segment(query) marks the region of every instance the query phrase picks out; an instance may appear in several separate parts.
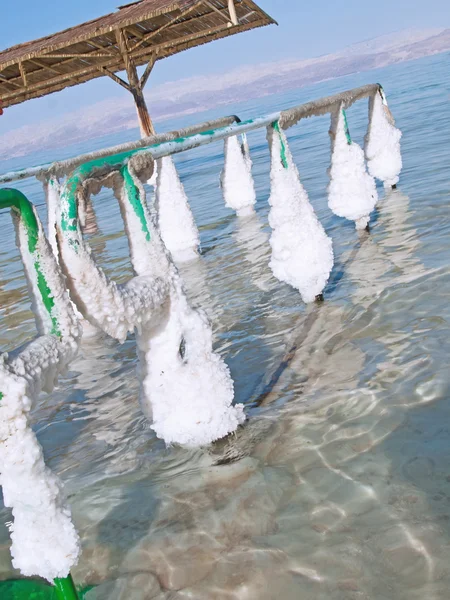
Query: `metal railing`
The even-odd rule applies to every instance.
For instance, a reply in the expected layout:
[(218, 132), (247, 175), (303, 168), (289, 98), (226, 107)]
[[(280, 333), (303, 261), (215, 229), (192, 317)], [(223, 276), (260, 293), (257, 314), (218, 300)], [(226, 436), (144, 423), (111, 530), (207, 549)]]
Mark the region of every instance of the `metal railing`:
[(236, 135), (266, 127), (277, 121), (282, 129), (290, 128), (303, 118), (331, 113), (340, 105), (346, 109), (358, 100), (375, 96), (382, 88), (380, 84), (369, 84), (364, 86), (295, 106), (289, 109), (275, 112), (253, 119), (242, 121), (236, 116), (229, 116), (195, 125), (187, 128), (146, 138), (136, 141), (115, 146), (54, 163), (36, 166), (0, 175), (0, 184), (8, 183), (31, 177), (35, 177), (47, 179), (53, 176), (66, 176), (74, 169), (85, 163), (105, 158), (115, 157), (109, 164), (119, 164), (124, 160), (137, 152), (143, 152), (148, 153), (155, 159), (182, 152)]
[[(145, 226), (145, 202), (136, 183), (129, 173), (130, 160), (140, 156), (150, 163), (157, 159), (182, 152), (266, 127), (272, 127), (277, 130), (290, 128), (304, 118), (332, 113), (340, 108), (346, 109), (360, 99), (373, 97), (382, 91), (380, 84), (371, 84), (259, 117), (242, 121), (237, 116), (229, 116), (195, 125), (182, 129), (115, 146), (64, 160), (7, 173), (0, 175), (0, 185), (33, 177), (46, 181), (52, 178), (66, 177), (60, 200), (59, 236), (71, 236), (72, 248), (80, 247), (81, 240), (75, 239), (75, 234), (80, 233), (78, 209), (79, 193), (88, 179), (95, 178), (101, 183), (111, 172), (116, 171), (122, 179), (123, 185), (129, 188), (127, 193), (135, 218), (141, 219), (143, 230)], [(0, 209), (10, 207), (21, 214), (21, 218), (27, 222), (29, 240), (32, 246), (38, 228), (34, 209), (24, 196), (16, 190), (0, 189)], [(35, 264), (38, 286), (44, 305), (52, 318), (53, 327), (49, 334), (59, 337), (58, 323), (52, 317), (51, 295), (46, 283), (38, 269), (39, 265)], [(70, 574), (67, 578), (55, 581), (59, 598), (73, 599), (77, 597)], [(33, 253), (34, 247), (29, 248)]]

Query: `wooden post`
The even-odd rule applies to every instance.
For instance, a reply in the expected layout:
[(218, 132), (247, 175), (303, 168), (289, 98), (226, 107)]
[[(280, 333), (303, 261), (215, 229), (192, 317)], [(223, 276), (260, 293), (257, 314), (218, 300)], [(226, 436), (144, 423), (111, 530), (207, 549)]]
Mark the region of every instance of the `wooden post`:
[(134, 98), (137, 113), (141, 132), (141, 137), (147, 137), (155, 134), (155, 130), (149, 114), (148, 110), (143, 93), (139, 86), (135, 87), (131, 86), (131, 92)]
[[(120, 51), (124, 60), (126, 70), (129, 84), (130, 91), (133, 95), (141, 132), (141, 137), (147, 137), (156, 133), (148, 111), (143, 92), (143, 85), (141, 86), (135, 65), (132, 59), (129, 55), (127, 41), (123, 30), (120, 29), (116, 31), (116, 37)], [(145, 85), (146, 78), (143, 84)], [(148, 71), (147, 78), (149, 73)]]

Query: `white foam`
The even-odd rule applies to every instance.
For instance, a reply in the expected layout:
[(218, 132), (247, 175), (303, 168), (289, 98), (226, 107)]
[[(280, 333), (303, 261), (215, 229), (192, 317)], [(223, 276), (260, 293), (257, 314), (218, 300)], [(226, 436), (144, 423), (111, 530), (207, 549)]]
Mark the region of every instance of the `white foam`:
[(393, 186), (399, 181), (399, 177), (402, 167), (402, 161), (400, 143), (402, 133), (394, 124), (394, 120), (390, 112), (383, 94), (378, 93), (370, 100), (369, 111), (369, 126), (365, 141), (365, 153), (368, 163), (369, 173), (374, 177), (384, 182), (384, 186)]
[(329, 170), (330, 180), (328, 187), (328, 205), (334, 214), (354, 221), (357, 229), (363, 229), (368, 223), (372, 212), (378, 199), (374, 178), (367, 174), (363, 151), (359, 145), (354, 142), (349, 143), (347, 139), (344, 113), (341, 107), (332, 116), (331, 128), (332, 148), (331, 166)]
[(291, 155), (284, 132), (268, 128), (268, 135), (271, 157), (271, 183), (269, 223), (272, 229), (270, 240), (272, 251), (270, 266), (275, 277), (299, 290), (304, 302), (311, 302), (322, 292), (328, 280), (333, 264), (333, 252), (331, 239), (327, 236), (310, 203), (307, 194), (300, 181), (299, 173)]
[(248, 216), (254, 212), (254, 206), (256, 202), (256, 197), (252, 173), (252, 163), (245, 137), (243, 136), (242, 144), (236, 135), (225, 139), (224, 146), (224, 155), (225, 157), (224, 168), (221, 175), (221, 183), (225, 204), (229, 208), (235, 210), (238, 216)]

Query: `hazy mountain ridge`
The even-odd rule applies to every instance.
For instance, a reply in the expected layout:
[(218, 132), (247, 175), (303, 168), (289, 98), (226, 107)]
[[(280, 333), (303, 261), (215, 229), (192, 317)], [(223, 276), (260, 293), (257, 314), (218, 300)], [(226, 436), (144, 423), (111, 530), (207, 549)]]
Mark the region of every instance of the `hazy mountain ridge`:
[[(156, 121), (174, 116), (206, 110), (212, 106), (224, 105), (288, 90), (357, 72), (365, 71), (450, 50), (450, 28), (446, 29), (409, 30), (387, 35), (350, 46), (336, 53), (305, 60), (288, 60), (257, 65), (246, 65), (215, 76), (196, 77), (163, 84), (152, 89), (149, 105), (152, 116)], [(22, 156), (39, 149), (59, 147), (106, 134), (137, 127), (136, 114), (130, 98), (114, 98), (33, 126), (25, 126), (0, 136), (0, 159)]]

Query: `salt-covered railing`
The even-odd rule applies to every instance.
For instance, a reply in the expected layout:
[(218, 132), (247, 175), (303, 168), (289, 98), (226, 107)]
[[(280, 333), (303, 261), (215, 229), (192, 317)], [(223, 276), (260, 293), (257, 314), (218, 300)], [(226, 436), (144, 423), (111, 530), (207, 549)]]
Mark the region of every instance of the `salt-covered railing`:
[[(59, 192), (57, 183), (50, 181), (47, 190), (49, 212), (56, 220), (49, 223), (49, 231), (57, 231), (57, 250), (72, 298), (83, 317), (93, 325), (123, 343), (128, 333), (136, 330), (142, 378), (141, 401), (156, 433), (167, 442), (195, 446), (206, 444), (233, 431), (244, 419), (241, 406), (232, 407), (232, 381), (222, 360), (212, 351), (210, 326), (189, 305), (174, 263), (198, 256), (199, 237), (186, 195), (170, 155), (225, 139), (225, 164), (221, 180), (226, 204), (242, 216), (251, 215), (256, 199), (251, 172), (251, 162), (245, 133), (267, 126), (271, 157), (271, 185), (269, 223), (272, 229), (270, 266), (276, 278), (296, 288), (306, 303), (321, 297), (334, 263), (332, 242), (319, 221), (302, 184), (283, 129), (296, 123), (300, 118), (330, 112), (331, 116), (332, 161), (328, 191), (330, 209), (338, 215), (354, 221), (358, 229), (366, 227), (377, 200), (374, 178), (367, 172), (364, 151), (351, 139), (345, 109), (358, 99), (370, 97), (370, 119), (366, 145), (369, 169), (386, 149), (397, 152), (399, 146), (392, 149), (389, 136), (398, 144), (400, 132), (394, 128), (381, 85), (372, 84), (291, 109), (160, 142), (144, 148), (133, 148), (115, 155), (97, 158), (79, 166), (70, 174)], [(92, 193), (97, 193), (103, 185), (112, 187), (119, 201), (136, 277), (121, 287), (109, 280), (93, 260), (82, 234), (84, 211)], [(157, 165), (155, 221), (148, 211), (143, 184), (153, 173)], [(380, 172), (379, 176), (394, 185), (396, 174)], [(204, 373), (204, 380), (199, 382), (198, 373)]]
[[(328, 206), (337, 215), (354, 221), (358, 229), (366, 227), (378, 198), (373, 175), (389, 185), (396, 185), (401, 165), (399, 146), (400, 132), (395, 127), (380, 84), (371, 84), (281, 111), (241, 122), (237, 117), (228, 117), (148, 139), (153, 143), (145, 147), (146, 140), (102, 150), (64, 161), (4, 175), (0, 181), (9, 181), (34, 175), (44, 179), (49, 219), (49, 242), (67, 278), (72, 299), (79, 313), (97, 328), (121, 341), (132, 331), (137, 330), (143, 356), (151, 344), (147, 332), (163, 319), (179, 321), (178, 355), (186, 364), (184, 350), (188, 328), (179, 324), (196, 319), (194, 310), (188, 319), (189, 308), (173, 261), (177, 262), (198, 257), (199, 236), (182, 183), (178, 177), (171, 155), (220, 140), (225, 140), (225, 164), (221, 179), (225, 203), (243, 217), (253, 213), (256, 197), (251, 170), (252, 164), (245, 136), (247, 132), (266, 127), (271, 157), (271, 183), (269, 223), (272, 229), (270, 266), (276, 278), (296, 288), (306, 303), (320, 298), (334, 265), (332, 242), (319, 221), (303, 186), (284, 131), (306, 117), (331, 113), (331, 129), (332, 153), (328, 194)], [(81, 234), (89, 196), (106, 184), (113, 187), (119, 201), (131, 252), (132, 263), (137, 276), (122, 287), (109, 280), (92, 260), (90, 250)], [(231, 409), (230, 394), (224, 392), (222, 411), (232, 421), (219, 425), (217, 431), (199, 433), (200, 427), (165, 429), (171, 418), (166, 410), (159, 424), (153, 412), (154, 427), (166, 441), (200, 445), (227, 433), (243, 419)], [(351, 138), (345, 110), (353, 103), (363, 98), (369, 98), (369, 125), (364, 152)], [(148, 212), (143, 184), (157, 164), (155, 213), (158, 222), (154, 224)], [(215, 361), (207, 329), (203, 351)], [(177, 307), (178, 317), (166, 312), (169, 299), (172, 307)], [(57, 178), (67, 176), (62, 188)], [(212, 408), (208, 420), (214, 421)]]
[(176, 139), (181, 139), (196, 133), (222, 127), (241, 120), (237, 116), (231, 115), (193, 125), (188, 127), (173, 131), (142, 138), (138, 140), (95, 151), (64, 160), (42, 165), (30, 167), (22, 170), (6, 173), (0, 176), (0, 184), (9, 183), (27, 178), (34, 177), (41, 179), (48, 179), (52, 177), (62, 177), (68, 174), (83, 163), (133, 150), (142, 148)]
[[(167, 406), (154, 409), (158, 402), (144, 397), (143, 407), (153, 421), (153, 428), (167, 443), (176, 442), (192, 445), (207, 443), (233, 430), (243, 419), (242, 409), (232, 408), (229, 375), (217, 355), (212, 352), (210, 327), (206, 324), (201, 335), (201, 318), (189, 307), (174, 263), (198, 257), (199, 236), (182, 183), (178, 177), (171, 155), (220, 140), (225, 140), (225, 163), (221, 178), (225, 203), (243, 217), (253, 214), (256, 197), (251, 171), (252, 165), (245, 133), (266, 127), (271, 157), (271, 184), (269, 222), (272, 229), (270, 267), (276, 278), (296, 288), (305, 302), (321, 299), (334, 263), (332, 242), (319, 221), (302, 184), (284, 131), (303, 118), (330, 113), (332, 150), (328, 204), (334, 214), (354, 221), (357, 229), (366, 227), (378, 198), (373, 175), (389, 185), (396, 185), (401, 165), (399, 141), (401, 134), (394, 126), (382, 87), (378, 84), (371, 84), (281, 111), (242, 122), (235, 116), (150, 138), (152, 145), (142, 146), (145, 140), (100, 151), (65, 161), (0, 176), (0, 182), (37, 175), (45, 181), (49, 220), (49, 241), (67, 279), (71, 297), (79, 313), (96, 328), (123, 342), (128, 332), (137, 331), (141, 359), (157, 346), (153, 332), (158, 322), (178, 323), (171, 328), (178, 333), (169, 341), (168, 329), (163, 346), (186, 366), (186, 341), (189, 336), (199, 356), (203, 352), (219, 365), (216, 377), (222, 380), (223, 396), (216, 394), (218, 404), (209, 406), (203, 417), (199, 416), (201, 402), (191, 403), (191, 421), (185, 417), (185, 425), (176, 424)], [(110, 281), (92, 259), (90, 250), (81, 233), (91, 193), (97, 193), (104, 184), (113, 187), (120, 204), (136, 276), (121, 287)], [(345, 111), (353, 102), (369, 97), (369, 124), (364, 152), (351, 138)], [(155, 212), (157, 223), (148, 213), (143, 185), (157, 165)], [(192, 341), (194, 336), (187, 325), (188, 321), (197, 322), (198, 334), (205, 340), (202, 349)], [(158, 381), (158, 388), (184, 403), (180, 391), (167, 393), (169, 383)], [(142, 371), (144, 382), (152, 370), (143, 365)], [(64, 186), (60, 186), (58, 178), (68, 173)], [(224, 419), (212, 427), (219, 412)], [(212, 380), (204, 387), (203, 396), (212, 384)], [(189, 369), (185, 368), (179, 374), (187, 377)], [(199, 426), (208, 420), (211, 428)]]
[(57, 598), (71, 600), (77, 597), (69, 569), (77, 562), (80, 550), (79, 537), (73, 525), (60, 480), (45, 464), (42, 449), (29, 423), (29, 413), (41, 391), (51, 392), (58, 377), (76, 354), (81, 331), (67, 293), (64, 280), (35, 209), (23, 194), (16, 190), (0, 189), (0, 209), (11, 207), (39, 336), (14, 352), (0, 354), (0, 482), (3, 492), (4, 504), (12, 509), (13, 521), (10, 527), (12, 542), (11, 552), (14, 566), (27, 576), (39, 576), (55, 583)]
[[(332, 241), (319, 221), (302, 184), (284, 131), (303, 118), (330, 113), (331, 161), (328, 205), (336, 215), (354, 221), (357, 229), (366, 228), (378, 198), (374, 176), (390, 187), (396, 185), (401, 168), (400, 131), (395, 128), (381, 85), (372, 84), (243, 122), (233, 116), (47, 165), (1, 175), (0, 183), (36, 176), (44, 181), (49, 217), (49, 241), (45, 237), (35, 211), (18, 191), (0, 190), (0, 207), (10, 206), (22, 215), (18, 226), (33, 216), (41, 243), (37, 253), (32, 231), (18, 237), (27, 275), (34, 283), (35, 295), (42, 299), (34, 307), (43, 335), (37, 342), (56, 348), (55, 359), (49, 366), (36, 351), (22, 350), (21, 371), (5, 356), (0, 364), (0, 411), (16, 401), (25, 424), (32, 399), (46, 377), (44, 372), (48, 367), (53, 375), (73, 355), (60, 349), (76, 347), (77, 335), (65, 333), (68, 328), (60, 326), (62, 314), (77, 328), (82, 317), (98, 329), (122, 342), (130, 332), (136, 332), (141, 386), (141, 403), (155, 433), (168, 444), (177, 443), (188, 446), (202, 446), (233, 432), (245, 419), (243, 405), (233, 405), (233, 381), (224, 360), (212, 349), (212, 329), (202, 312), (190, 307), (175, 263), (199, 258), (199, 234), (171, 155), (223, 139), (225, 159), (221, 182), (225, 204), (243, 218), (253, 215), (256, 197), (246, 133), (266, 127), (271, 159), (270, 172), (269, 223), (272, 229), (270, 266), (275, 277), (297, 289), (305, 303), (320, 299), (334, 264)], [(110, 281), (95, 262), (82, 232), (90, 196), (104, 186), (112, 187), (118, 200), (129, 245), (135, 277), (122, 286)], [(72, 586), (67, 567), (76, 560), (78, 539), (60, 497), (60, 487), (55, 483), (53, 502), (69, 521), (65, 530), (73, 545), (59, 562), (34, 567), (26, 557), (26, 539), (21, 553), (12, 533), (14, 560), (24, 575), (35, 574)], [(351, 138), (345, 109), (362, 98), (369, 98), (369, 122), (364, 151)], [(149, 213), (143, 184), (156, 172), (154, 212)], [(20, 516), (20, 497), (8, 496), (8, 469), (3, 469), (1, 482), (4, 487), (5, 502), (18, 502)], [(31, 461), (29, 477), (34, 476), (33, 468), (46, 470), (36, 438), (38, 462)], [(63, 299), (64, 310), (57, 319), (57, 299)], [(51, 272), (56, 275), (48, 285), (44, 282)], [(20, 435), (13, 428), (4, 435)], [(41, 268), (42, 257), (51, 262)], [(67, 285), (72, 305), (63, 286)], [(11, 464), (17, 459), (12, 451)]]
[[(212, 348), (212, 334), (210, 326), (202, 313), (190, 307), (179, 275), (172, 258), (161, 238), (160, 228), (148, 211), (142, 181), (146, 181), (152, 174), (154, 162), (150, 154), (135, 150), (83, 164), (69, 176), (61, 190), (59, 203), (55, 211), (59, 258), (71, 295), (83, 317), (93, 325), (123, 343), (128, 333), (136, 330), (136, 339), (139, 352), (142, 408), (152, 422), (152, 428), (167, 444), (178, 443), (187, 446), (203, 446), (230, 433), (244, 421), (243, 405), (233, 405), (233, 382), (225, 362)], [(99, 190), (102, 185), (112, 187), (119, 203), (129, 244), (132, 264), (136, 276), (121, 286), (110, 280), (91, 258), (91, 252), (82, 235), (82, 216), (79, 209), (88, 201), (91, 193)], [(167, 166), (162, 160), (158, 165), (157, 189), (164, 176)]]
[(130, 151), (136, 151), (144, 149), (151, 154), (153, 158), (158, 158), (181, 152), (232, 136), (244, 133), (268, 126), (278, 121), (281, 128), (285, 130), (298, 123), (301, 119), (335, 112), (340, 107), (346, 109), (359, 100), (366, 98), (372, 99), (369, 110), (372, 116), (374, 109), (374, 100), (379, 93), (382, 104), (387, 105), (382, 86), (378, 84), (369, 84), (363, 86), (296, 106), (286, 110), (277, 111), (265, 116), (242, 121), (237, 116), (231, 116), (195, 125), (179, 130), (157, 135), (86, 154), (66, 160), (33, 167), (0, 175), (0, 184), (7, 183), (31, 177), (37, 177), (41, 178), (53, 176), (62, 177), (81, 164), (93, 160)]

